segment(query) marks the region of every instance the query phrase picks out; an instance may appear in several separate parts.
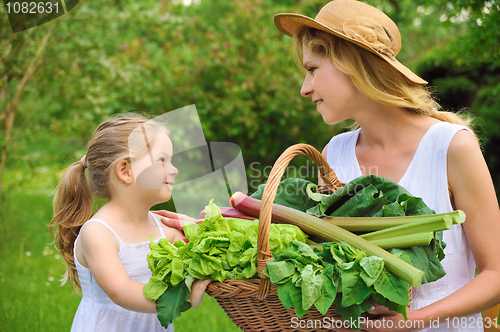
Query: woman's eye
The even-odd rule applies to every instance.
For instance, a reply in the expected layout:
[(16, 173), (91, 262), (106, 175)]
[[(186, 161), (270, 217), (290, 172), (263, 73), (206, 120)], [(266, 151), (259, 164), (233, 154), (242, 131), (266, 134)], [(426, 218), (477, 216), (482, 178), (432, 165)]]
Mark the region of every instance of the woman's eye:
[(312, 68), (308, 68), (307, 71), (312, 74), (314, 73), (314, 71), (318, 68), (314, 67), (310, 67)]

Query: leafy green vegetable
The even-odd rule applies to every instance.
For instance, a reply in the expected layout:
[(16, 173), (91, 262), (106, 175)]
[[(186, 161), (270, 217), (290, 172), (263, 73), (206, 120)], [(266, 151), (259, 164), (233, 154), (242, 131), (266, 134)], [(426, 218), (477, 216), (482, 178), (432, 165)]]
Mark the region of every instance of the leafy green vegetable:
[(167, 291), (162, 294), (156, 302), (157, 315), (160, 322), (162, 326), (167, 327), (172, 323), (175, 318), (179, 317), (181, 313), (191, 308), (191, 304), (188, 300), (190, 292), (189, 288), (185, 283), (181, 283), (181, 284), (175, 287), (170, 287)]
[[(275, 201), (292, 208), (319, 217), (325, 216), (348, 217), (384, 217), (424, 215), (435, 215), (434, 211), (428, 208), (422, 199), (412, 196), (402, 187), (388, 179), (374, 175), (365, 175), (352, 181), (330, 195), (318, 194), (317, 186), (308, 180), (296, 181), (288, 179), (279, 184), (285, 188), (278, 193)], [(409, 263), (425, 273), (421, 283), (432, 282), (444, 276), (445, 272), (440, 262), (444, 257), (444, 249), (446, 245), (442, 240), (442, 232), (435, 232), (434, 239), (429, 246), (418, 246), (402, 249), (410, 258)], [(292, 204), (296, 202), (305, 202), (317, 202), (313, 207), (307, 209), (305, 204)], [(290, 193), (294, 193), (299, 196), (304, 195), (304, 191), (308, 197), (280, 197)], [(250, 197), (259, 198), (265, 187), (263, 184), (259, 191)]]
[[(307, 193), (312, 191), (307, 187), (313, 185), (312, 190), (317, 192), (317, 187), (311, 182), (307, 180), (298, 178), (289, 178), (280, 182), (277, 189), (277, 194), (274, 203), (281, 205), (290, 207), (305, 212), (309, 209), (317, 205), (317, 201), (311, 198)], [(258, 185), (257, 191), (253, 193), (250, 197), (261, 199), (265, 188), (265, 184)]]
[[(222, 282), (228, 278), (235, 279), (249, 279), (257, 275), (257, 250), (258, 220), (251, 221), (234, 219), (226, 220), (222, 216), (219, 208), (211, 201), (206, 208), (206, 219), (199, 224), (191, 223), (184, 226), (185, 235), (190, 242), (178, 241), (173, 244), (167, 239), (160, 239), (156, 244), (150, 236), (150, 251), (147, 256), (148, 265), (153, 275), (142, 290), (147, 298), (156, 302), (159, 319), (165, 327), (175, 318), (190, 307), (190, 303), (186, 303), (190, 288), (195, 279), (209, 279)], [(304, 255), (304, 262), (319, 258), (305, 242), (308, 236), (295, 226), (272, 224), (270, 230), (270, 249), (275, 254), (279, 252), (286, 253), (288, 247), (292, 245), (299, 248)], [(276, 264), (275, 269), (276, 273), (280, 278), (291, 277), (295, 271), (295, 266), (288, 266), (285, 262)]]
[[(264, 274), (270, 277), (271, 282), (276, 283), (278, 295), (285, 308), (290, 309), (293, 304), (297, 317), (302, 317), (313, 305), (321, 314), (325, 314), (333, 303), (337, 304), (336, 309), (344, 320), (357, 320), (360, 315), (371, 307), (371, 303), (378, 299), (393, 310), (405, 314), (409, 299), (409, 284), (401, 279), (396, 277), (385, 268), (383, 259), (375, 256), (369, 256), (365, 253), (352, 247), (346, 243), (323, 243), (323, 250), (314, 251), (302, 243), (293, 241), (290, 247), (284, 251), (277, 254), (268, 262)], [(405, 253), (401, 251), (394, 254), (405, 260), (409, 259)], [(359, 325), (353, 328), (360, 329)]]

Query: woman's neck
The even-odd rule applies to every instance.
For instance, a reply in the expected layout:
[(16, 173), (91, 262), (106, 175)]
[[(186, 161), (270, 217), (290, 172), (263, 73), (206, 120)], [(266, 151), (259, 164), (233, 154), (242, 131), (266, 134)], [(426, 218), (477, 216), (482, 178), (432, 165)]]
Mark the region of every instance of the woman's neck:
[(403, 142), (407, 142), (412, 140), (416, 137), (420, 137), (423, 132), (424, 134), (431, 125), (440, 121), (428, 116), (411, 113), (402, 108), (383, 105), (378, 105), (362, 112), (354, 119), (361, 127), (358, 143), (369, 147), (374, 150), (389, 150), (394, 147), (399, 145)]

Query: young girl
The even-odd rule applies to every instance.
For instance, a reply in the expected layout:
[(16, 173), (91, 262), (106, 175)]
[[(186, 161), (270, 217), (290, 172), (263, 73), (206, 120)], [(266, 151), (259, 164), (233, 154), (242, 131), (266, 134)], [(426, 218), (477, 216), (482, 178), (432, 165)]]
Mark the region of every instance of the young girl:
[[(500, 213), (492, 181), (475, 135), (467, 126), (469, 122), (453, 113), (438, 111), (439, 106), (423, 87), (426, 82), (396, 60), (401, 44), (399, 30), (392, 20), (379, 10), (361, 2), (350, 0), (336, 0), (325, 5), (314, 19), (296, 14), (279, 14), (274, 17), (279, 30), (294, 38), (298, 57), (307, 73), (301, 91), (302, 96), (310, 98), (327, 124), (335, 124), (347, 119), (355, 119), (358, 129), (333, 137), (323, 150), (323, 154), (342, 182), (348, 182), (364, 174), (377, 174), (398, 183), (414, 195), (422, 198), (427, 205), (439, 214), (457, 209), (463, 210), (468, 218), (464, 223), (444, 232), (446, 258), (441, 262), (447, 273), (442, 279), (414, 289), (411, 310), (407, 310), (408, 322), (400, 315), (376, 305), (373, 314), (384, 314), (382, 321), (365, 323), (363, 329), (367, 331), (397, 330), (458, 331), (483, 331), (480, 312), (500, 302)], [(474, 279), (475, 266), (478, 274)]]
[[(177, 169), (171, 164), (172, 144), (163, 126), (141, 117), (132, 116), (108, 120), (98, 126), (89, 144), (87, 153), (81, 160), (74, 163), (67, 169), (59, 185), (54, 201), (54, 216), (51, 222), (51, 228), (58, 228), (54, 236), (56, 245), (66, 262), (67, 268), (63, 283), (69, 280), (74, 289), (81, 288), (83, 296), (74, 319), (71, 331), (80, 332), (101, 331), (105, 332), (120, 331), (173, 331), (173, 325), (163, 328), (157, 318), (155, 302), (147, 299), (143, 293), (143, 287), (151, 276), (146, 257), (149, 251), (149, 235), (156, 241), (160, 238), (168, 238), (172, 243), (185, 237), (180, 231), (162, 225), (156, 216), (149, 211), (152, 206), (169, 200)], [(193, 284), (190, 300), (193, 307), (200, 304), (206, 287), (210, 281), (197, 281)], [(92, 195), (109, 199), (107, 203), (93, 215)], [(85, 175), (86, 168), (88, 172), (88, 181)], [(155, 173), (154, 166), (161, 171)]]

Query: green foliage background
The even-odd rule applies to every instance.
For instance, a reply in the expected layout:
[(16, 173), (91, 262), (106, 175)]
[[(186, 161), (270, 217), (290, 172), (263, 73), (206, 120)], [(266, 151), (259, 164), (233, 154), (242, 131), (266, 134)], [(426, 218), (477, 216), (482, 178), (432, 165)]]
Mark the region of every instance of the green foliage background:
[[(186, 5), (181, 1), (83, 0), (67, 14), (41, 26), (13, 34), (4, 7), (0, 7), (0, 149), (7, 145), (6, 169), (0, 200), (0, 289), (30, 290), (20, 294), (8, 293), (10, 302), (2, 294), (0, 321), (18, 322), (26, 300), (46, 292), (46, 286), (36, 276), (47, 274), (49, 265), (56, 280), (64, 268), (61, 261), (47, 263), (41, 255), (37, 266), (25, 265), (27, 246), (33, 247), (29, 252), (43, 252), (50, 241), (46, 227), (51, 217), (50, 197), (65, 167), (82, 157), (91, 133), (99, 123), (112, 115), (129, 111), (158, 115), (191, 104), (196, 104), (207, 141), (223, 141), (237, 143), (242, 148), (251, 192), (264, 181), (274, 161), (288, 146), (301, 142), (308, 143), (321, 150), (331, 137), (343, 130), (343, 125), (326, 126), (310, 100), (299, 95), (304, 74), (295, 61), (290, 37), (281, 34), (275, 27), (272, 18), (277, 12), (294, 12), (314, 17), (326, 0), (202, 0)], [(485, 157), (497, 188), (500, 184), (500, 12), (498, 1), (452, 0), (366, 0), (387, 13), (400, 26), (404, 48), (397, 58), (428, 80), (445, 108), (457, 111), (466, 107), (476, 118), (476, 129), (483, 143)], [(6, 107), (12, 101), (20, 82), (40, 43), (52, 27), (54, 31), (39, 66), (27, 82), (15, 115), (11, 139), (6, 141)], [(66, 287), (54, 291), (54, 296), (64, 298), (62, 307), (76, 308), (78, 296), (68, 297), (72, 290)], [(301, 175), (316, 180), (312, 165), (305, 157), (295, 159), (291, 165), (308, 167)], [(39, 303), (29, 303), (28, 307), (41, 313), (36, 317), (47, 317)], [(13, 278), (21, 283), (15, 288)], [(21, 211), (30, 215), (19, 217)], [(54, 306), (60, 305), (54, 297)]]

